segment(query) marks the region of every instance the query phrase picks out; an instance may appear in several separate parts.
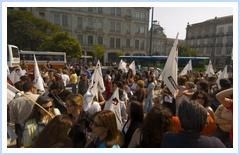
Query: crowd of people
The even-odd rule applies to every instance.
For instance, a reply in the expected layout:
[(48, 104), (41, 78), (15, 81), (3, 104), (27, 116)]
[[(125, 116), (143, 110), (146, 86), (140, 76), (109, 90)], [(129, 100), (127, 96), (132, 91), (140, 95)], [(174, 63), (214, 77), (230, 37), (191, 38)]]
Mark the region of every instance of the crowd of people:
[[(186, 75), (178, 76), (178, 88), (175, 94), (172, 94), (162, 81), (158, 79), (159, 74), (152, 67), (145, 71), (134, 74), (130, 68), (126, 73), (116, 67), (108, 70), (103, 76), (104, 84), (106, 88), (104, 92), (99, 91), (97, 96), (92, 96), (88, 91), (92, 74), (88, 67), (80, 67), (79, 65), (56, 69), (52, 69), (50, 65), (40, 69), (44, 82), (45, 92), (41, 92), (36, 89), (33, 79), (28, 71), (25, 71), (18, 81), (12, 81), (8, 77), (8, 83), (24, 93), (18, 94), (8, 102), (8, 139), (13, 137), (9, 130), (13, 128), (16, 135), (16, 147), (45, 148), (126, 148), (216, 148), (233, 147), (233, 83), (232, 77), (218, 81), (216, 75), (209, 77), (204, 73), (196, 72), (190, 72)], [(109, 100), (113, 100), (112, 104), (119, 105), (118, 114), (113, 110), (106, 108)], [(115, 91), (118, 91), (119, 99), (111, 98)], [(91, 106), (86, 109), (86, 105)]]

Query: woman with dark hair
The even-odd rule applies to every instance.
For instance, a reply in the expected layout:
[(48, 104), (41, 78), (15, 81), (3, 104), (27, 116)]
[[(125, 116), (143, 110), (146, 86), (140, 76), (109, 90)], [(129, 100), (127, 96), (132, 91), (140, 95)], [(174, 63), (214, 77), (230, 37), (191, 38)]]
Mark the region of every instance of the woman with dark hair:
[(199, 104), (194, 103), (183, 100), (179, 106), (179, 113), (178, 113), (181, 124), (181, 126), (183, 130), (179, 133), (166, 133), (163, 137), (162, 143), (161, 147), (172, 148), (221, 148), (225, 147), (224, 145), (218, 138), (205, 136), (200, 133), (203, 129), (206, 124), (207, 120), (207, 111), (204, 107)]
[(95, 116), (91, 125), (93, 136), (94, 134), (96, 138), (87, 145), (86, 146), (86, 147), (91, 148), (119, 148), (122, 144), (123, 140), (121, 132), (118, 130), (116, 120), (115, 114), (112, 111), (108, 110), (102, 110), (104, 111), (97, 112)]
[[(52, 117), (40, 108), (38, 106), (34, 105), (32, 112), (26, 122), (24, 127), (23, 136), (23, 143), (24, 147), (31, 147), (32, 143), (36, 140), (35, 139), (48, 123), (52, 118)], [(52, 99), (46, 96), (40, 96), (36, 101), (36, 102), (49, 112), (53, 117), (54, 115), (54, 110), (53, 106)]]
[(191, 101), (192, 99), (195, 103), (199, 104), (204, 107), (207, 111), (207, 123), (202, 132), (202, 134), (207, 135), (213, 135), (214, 131), (215, 133), (216, 127), (215, 115), (214, 113), (211, 107), (210, 108), (210, 103), (208, 98), (208, 94), (206, 92), (202, 91), (196, 91), (192, 96)]
[(155, 105), (147, 115), (145, 119), (141, 128), (136, 129), (128, 146), (130, 148), (138, 147), (145, 148), (157, 148), (161, 146), (161, 144), (163, 133), (169, 130), (171, 126), (171, 116), (172, 116), (170, 111), (166, 108), (161, 106), (156, 107)]
[(137, 101), (130, 101), (127, 107), (128, 119), (126, 123), (125, 123), (123, 127), (122, 132), (124, 136), (124, 143), (123, 147), (128, 147), (128, 145), (132, 137), (132, 136), (136, 129), (141, 127), (143, 120), (144, 116), (143, 111), (143, 107), (142, 103), (141, 103)]
[(72, 126), (72, 122), (70, 117), (67, 115), (59, 115), (49, 122), (49, 123), (43, 130), (39, 135), (34, 144), (33, 147), (38, 148), (68, 148), (72, 147), (72, 142), (68, 135), (70, 131)]

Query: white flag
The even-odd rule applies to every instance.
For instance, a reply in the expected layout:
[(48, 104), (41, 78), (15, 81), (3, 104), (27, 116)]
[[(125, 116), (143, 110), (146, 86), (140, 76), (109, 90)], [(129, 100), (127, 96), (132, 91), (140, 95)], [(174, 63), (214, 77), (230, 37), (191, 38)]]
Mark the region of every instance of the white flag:
[(136, 76), (136, 70), (135, 61), (133, 61), (129, 66), (129, 67), (132, 71), (134, 76), (135, 74)]
[(15, 97), (17, 92), (15, 88), (14, 90), (14, 86), (13, 86), (8, 83), (7, 84), (7, 104), (11, 102), (9, 101), (12, 101)]
[(44, 82), (39, 70), (38, 64), (36, 58), (34, 54), (34, 80), (33, 81), (36, 88), (42, 92), (45, 92), (44, 86)]
[(127, 71), (127, 63), (125, 62), (121, 59), (121, 61), (120, 61), (118, 69), (124, 71), (122, 72), (127, 73), (128, 69)]
[(218, 85), (219, 89), (221, 89), (220, 82), (221, 79), (227, 79), (228, 77), (227, 69), (227, 65), (225, 66), (223, 71), (219, 73), (217, 81), (216, 81)]
[(188, 71), (192, 71), (192, 62), (190, 59), (187, 65), (186, 65), (179, 75), (180, 76), (186, 75), (188, 72)]
[(207, 68), (206, 73), (208, 76), (209, 77), (215, 74), (215, 72), (214, 72), (211, 60), (209, 60), (209, 63)]
[(10, 77), (10, 71), (8, 65), (7, 68), (7, 77)]
[(101, 65), (99, 59), (97, 63), (97, 64), (94, 70), (94, 73), (92, 75), (90, 84), (88, 90), (92, 95), (97, 97), (98, 99), (98, 91), (102, 92), (101, 93), (105, 91), (106, 90), (105, 87), (102, 74)]
[(16, 68), (10, 73), (9, 78), (12, 82), (14, 84), (19, 81), (20, 81), (20, 77), (23, 76), (21, 67), (19, 66)]
[(177, 47), (178, 43), (178, 32), (172, 48), (171, 49), (170, 53), (166, 62), (164, 68), (160, 77), (160, 81), (162, 79), (172, 94), (174, 95), (177, 89), (177, 80), (178, 58), (178, 51)]
[(111, 110), (115, 115), (117, 123), (118, 128), (121, 132), (122, 128), (122, 124), (121, 109), (120, 101), (119, 96), (119, 88), (116, 88), (116, 89), (111, 97), (108, 101), (106, 101), (104, 108), (104, 110)]

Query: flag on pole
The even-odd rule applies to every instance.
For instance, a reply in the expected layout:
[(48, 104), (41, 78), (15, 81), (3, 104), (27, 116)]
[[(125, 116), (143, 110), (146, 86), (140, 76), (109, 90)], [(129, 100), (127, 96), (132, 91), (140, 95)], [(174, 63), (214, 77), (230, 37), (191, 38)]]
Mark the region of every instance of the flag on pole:
[(14, 84), (19, 81), (20, 81), (20, 77), (23, 76), (22, 72), (23, 74), (21, 67), (19, 66), (16, 68), (10, 73), (9, 78), (13, 84)]
[(188, 71), (192, 71), (192, 62), (190, 59), (187, 65), (186, 65), (179, 75), (180, 76), (186, 75), (188, 72)]
[(221, 72), (220, 73), (218, 76), (218, 78), (216, 82), (217, 82), (219, 89), (221, 88), (220, 84), (220, 80), (223, 79), (227, 79), (228, 77), (227, 69), (227, 65), (223, 68), (225, 69)]
[(179, 33), (177, 33), (177, 35), (172, 47), (169, 55), (163, 70), (161, 75), (159, 79), (164, 81), (164, 82), (172, 94), (174, 95), (177, 89), (177, 80), (178, 62), (178, 51), (177, 47), (178, 43), (178, 37)]
[(119, 65), (118, 69), (122, 70), (124, 73), (127, 73), (128, 69), (127, 71), (127, 63), (125, 62), (121, 59)]
[(15, 97), (18, 92), (19, 91), (15, 91), (17, 90), (12, 88), (14, 88), (14, 86), (11, 86), (8, 82), (7, 85), (7, 104), (11, 102), (9, 101), (12, 101)]
[(206, 73), (208, 76), (209, 77), (215, 74), (215, 72), (214, 72), (211, 60), (209, 60), (209, 63), (207, 68)]
[(97, 64), (94, 70), (94, 73), (92, 75), (90, 84), (88, 90), (92, 95), (97, 97), (98, 99), (98, 91), (102, 92), (101, 93), (105, 91), (106, 90), (105, 87), (103, 79), (101, 65), (99, 59), (97, 63)]
[(119, 96), (119, 88), (116, 88), (116, 89), (111, 97), (108, 101), (106, 101), (104, 108), (104, 110), (111, 110), (115, 115), (117, 123), (118, 128), (121, 132), (122, 128), (122, 124), (121, 109), (120, 101)]
[(37, 61), (35, 55), (34, 56), (34, 78), (33, 82), (34, 82), (36, 88), (42, 92), (45, 92), (44, 86), (44, 82), (40, 72), (39, 69)]
[(135, 61), (133, 61), (129, 66), (129, 67), (132, 71), (134, 76), (135, 74), (136, 76), (136, 70)]

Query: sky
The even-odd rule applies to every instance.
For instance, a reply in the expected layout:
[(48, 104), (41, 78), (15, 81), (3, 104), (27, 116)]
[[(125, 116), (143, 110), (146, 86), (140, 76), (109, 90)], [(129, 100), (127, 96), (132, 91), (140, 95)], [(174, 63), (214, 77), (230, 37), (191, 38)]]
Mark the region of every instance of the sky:
[(157, 7), (155, 8), (154, 9), (154, 19), (152, 20), (157, 20), (162, 27), (164, 28), (164, 32), (167, 36), (169, 38), (176, 38), (176, 35), (178, 31), (179, 33), (179, 39), (185, 39), (187, 23), (192, 24), (202, 22), (211, 19), (215, 18), (215, 16), (220, 17), (224, 16), (233, 15), (233, 9), (230, 7), (201, 7), (187, 7), (189, 8), (183, 7)]

